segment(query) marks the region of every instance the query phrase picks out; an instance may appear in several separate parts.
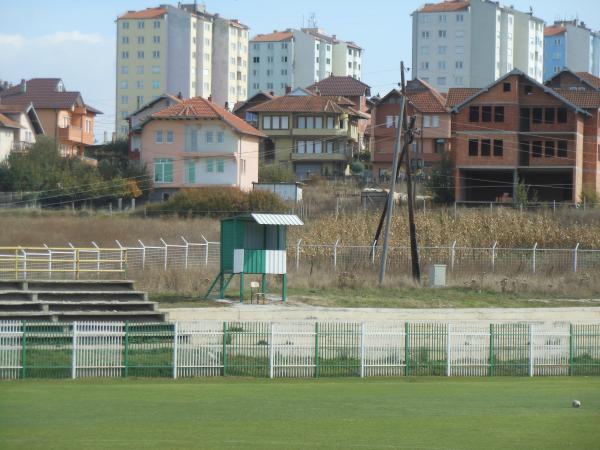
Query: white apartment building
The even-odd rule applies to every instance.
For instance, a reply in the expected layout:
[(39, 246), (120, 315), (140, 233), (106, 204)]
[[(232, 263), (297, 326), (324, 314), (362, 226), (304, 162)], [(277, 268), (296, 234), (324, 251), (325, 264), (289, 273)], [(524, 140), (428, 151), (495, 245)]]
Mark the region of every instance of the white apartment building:
[(284, 95), (286, 91), (301, 87), (305, 87), (333, 75), (345, 76), (349, 75), (360, 80), (362, 76), (362, 50), (357, 44), (338, 40), (336, 36), (329, 36), (322, 29), (314, 28), (304, 28), (300, 29), (288, 29), (284, 31), (275, 31), (269, 34), (258, 35), (250, 41), (250, 50), (248, 80), (248, 93), (250, 97), (261, 91), (271, 91), (276, 95)]
[(486, 86), (515, 68), (519, 69), (540, 82), (543, 80), (543, 38), (544, 22), (529, 13), (524, 13), (490, 0), (449, 0), (439, 3), (425, 5), (413, 13), (413, 77), (422, 79), (437, 89), (443, 92), (456, 87), (481, 87)]
[[(212, 95), (213, 101), (221, 105), (245, 99), (246, 82), (237, 80), (238, 75), (236, 69), (235, 80), (231, 79), (229, 63), (234, 56), (237, 69), (238, 57), (242, 57), (242, 71), (244, 70), (243, 61), (247, 65), (247, 49), (248, 29), (238, 22), (207, 13), (203, 4), (179, 4), (178, 7), (164, 5), (139, 11), (129, 11), (117, 18), (116, 111), (115, 123), (117, 135), (124, 136), (128, 133), (127, 118), (131, 113), (165, 93), (180, 94), (182, 98), (201, 97), (207, 98)], [(240, 74), (242, 80), (247, 77), (247, 71)], [(235, 29), (235, 40), (232, 33), (230, 29)], [(235, 56), (231, 46), (235, 43)], [(239, 29), (242, 37), (237, 37)], [(241, 46), (238, 52), (238, 42)]]

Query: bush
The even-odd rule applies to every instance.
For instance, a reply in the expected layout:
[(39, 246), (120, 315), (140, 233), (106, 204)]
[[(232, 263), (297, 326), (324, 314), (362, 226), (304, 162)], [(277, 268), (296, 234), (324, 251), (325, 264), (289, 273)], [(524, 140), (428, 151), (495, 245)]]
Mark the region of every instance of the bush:
[(261, 165), (259, 168), (259, 182), (263, 183), (271, 183), (294, 182), (295, 180), (295, 174), (289, 169), (285, 167), (278, 165)]
[(454, 202), (454, 187), (453, 164), (447, 154), (444, 154), (440, 162), (433, 167), (430, 175), (425, 182), (426, 187), (432, 196), (435, 203), (442, 204), (450, 204)]
[(353, 162), (351, 166), (351, 170), (352, 174), (357, 175), (359, 175), (363, 173), (365, 168), (363, 163), (356, 161), (358, 162)]
[(147, 209), (148, 212), (163, 212), (176, 214), (180, 216), (207, 215), (228, 215), (232, 213), (261, 212), (283, 212), (287, 210), (286, 205), (278, 196), (270, 192), (262, 191), (257, 191), (246, 193), (237, 188), (208, 187), (195, 189), (184, 189), (174, 194), (168, 201), (149, 205)]

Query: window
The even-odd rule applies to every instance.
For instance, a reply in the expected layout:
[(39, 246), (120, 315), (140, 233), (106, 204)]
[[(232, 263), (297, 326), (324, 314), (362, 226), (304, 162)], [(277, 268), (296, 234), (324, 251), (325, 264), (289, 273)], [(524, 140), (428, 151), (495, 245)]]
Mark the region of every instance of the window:
[(540, 158), (542, 155), (542, 150), (543, 146), (541, 141), (534, 141), (532, 144), (532, 157), (536, 158)]
[(127, 80), (123, 80), (122, 82), (121, 80), (120, 87), (123, 89), (127, 89), (128, 87), (128, 82)]
[(159, 20), (155, 20), (153, 23), (154, 28), (156, 29), (160, 28), (161, 22)]
[(447, 52), (447, 47), (445, 46), (438, 46), (438, 54), (446, 54)]
[(137, 43), (140, 44), (144, 44), (144, 36), (138, 36), (137, 39)]
[(421, 62), (421, 69), (424, 70), (428, 70), (429, 68), (429, 62)]
[(494, 157), (502, 157), (503, 155), (503, 140), (494, 140), (494, 146), (493, 153)]
[(282, 56), (281, 59), (282, 62), (286, 62), (288, 61), (288, 57), (286, 56)]
[(425, 39), (429, 39), (430, 35), (430, 32), (428, 31), (422, 31), (422, 38)]
[(441, 70), (446, 70), (446, 61), (438, 61), (438, 69)]
[(426, 115), (426, 116), (423, 117), (423, 128), (430, 128), (431, 126), (431, 117)]
[(211, 159), (207, 159), (206, 162), (206, 172), (211, 173), (215, 172), (214, 171), (214, 161)]
[(524, 91), (525, 95), (531, 95), (533, 91), (533, 87), (530, 85), (524, 85)]
[(435, 141), (434, 152), (434, 153), (438, 154), (442, 154), (444, 152), (445, 148), (445, 140), (443, 139), (438, 139)]
[(554, 141), (546, 141), (545, 144), (545, 157), (554, 157), (555, 155), (555, 149), (556, 145)]
[(334, 117), (327, 117), (326, 120), (326, 127), (329, 129), (334, 129), (335, 125), (335, 121)]
[(121, 114), (122, 119), (126, 119), (128, 116), (128, 111), (122, 111)]
[(156, 59), (160, 58), (160, 51), (153, 51), (153, 58)]
[(457, 14), (456, 17), (456, 21), (459, 22), (464, 22), (464, 15), (462, 14)]
[(267, 130), (270, 129), (289, 129), (289, 121), (288, 116), (263, 116), (263, 129)]
[(129, 73), (128, 68), (128, 66), (121, 66), (121, 74), (127, 74)]
[(567, 109), (565, 108), (558, 108), (557, 111), (557, 122), (560, 123), (567, 123)]
[(122, 39), (122, 44), (128, 44), (129, 42), (129, 37), (127, 36), (123, 36)]
[(129, 29), (129, 22), (122, 22), (122, 28), (125, 29)]
[(505, 108), (502, 106), (496, 106), (494, 109), (494, 121), (500, 123), (504, 122)]
[(212, 144), (213, 142), (213, 132), (211, 131), (207, 132), (206, 133), (206, 143), (208, 144)]
[(122, 59), (128, 59), (129, 57), (129, 52), (127, 51), (123, 51), (121, 55)]
[(443, 23), (447, 22), (447, 16), (444, 14), (440, 14), (439, 17), (439, 22)]
[(218, 161), (217, 159), (217, 172), (220, 173), (224, 173), (224, 161), (223, 159), (219, 159)]
[(163, 132), (162, 130), (159, 130), (155, 131), (155, 143), (160, 144), (164, 143), (163, 142)]
[(144, 104), (144, 96), (137, 96), (136, 98), (137, 104), (138, 109), (140, 106)]
[(567, 158), (567, 141), (563, 140), (561, 140), (557, 142), (557, 156), (560, 158)]
[(460, 55), (465, 53), (465, 49), (464, 46), (458, 46), (456, 47), (455, 48), (455, 53)]
[(506, 92), (511, 92), (511, 84), (510, 82), (507, 82), (503, 83), (503, 92), (508, 93)]
[(155, 74), (160, 74), (160, 67), (158, 66), (152, 66), (152, 73)]
[(482, 109), (482, 122), (491, 122), (492, 120), (492, 107), (490, 106), (483, 106)]
[(386, 116), (386, 128), (396, 128), (398, 123), (399, 117), (397, 116)]
[(138, 29), (143, 29), (145, 25), (146, 24), (142, 21), (139, 21), (138, 24)]
[(455, 64), (455, 68), (458, 69), (463, 69), (463, 61), (456, 61)]
[(195, 165), (195, 161), (189, 159), (185, 161), (185, 183), (190, 184), (194, 184), (196, 181)]
[(555, 121), (556, 111), (554, 108), (546, 108), (545, 111), (545, 115), (544, 120), (546, 124), (554, 124)]
[(465, 34), (464, 30), (457, 30), (455, 33), (456, 38), (464, 38)]
[(160, 89), (160, 82), (155, 80), (156, 81), (152, 81), (152, 88), (155, 89)]
[(440, 123), (440, 119), (439, 116), (435, 115), (433, 117), (432, 115), (432, 120), (431, 122), (432, 128), (438, 128)]
[(543, 112), (542, 108), (533, 108), (532, 111), (532, 118), (533, 124), (542, 124), (543, 122)]
[(253, 57), (253, 62), (255, 63), (259, 63), (260, 61), (260, 57)]
[(224, 132), (218, 132), (217, 135), (217, 143), (222, 144), (224, 143)]
[(121, 96), (121, 103), (124, 104), (128, 104), (128, 96)]
[(472, 124), (473, 123), (479, 122), (479, 112), (480, 108), (477, 106), (471, 106), (469, 110), (469, 120)]
[(138, 51), (137, 54), (137, 58), (139, 59), (143, 59), (144, 57), (144, 51)]
[(447, 31), (445, 30), (439, 30), (438, 33), (438, 37), (441, 38), (446, 38), (447, 36)]
[(158, 183), (173, 183), (173, 159), (154, 159), (154, 181)]
[(136, 73), (139, 74), (144, 74), (144, 66), (137, 66), (136, 69)]
[(140, 80), (136, 81), (136, 88), (139, 89), (143, 89), (144, 87), (144, 82), (143, 80)]
[(153, 36), (153, 43), (157, 44), (160, 43), (160, 36)]
[(486, 157), (490, 156), (491, 154), (491, 140), (489, 139), (485, 139), (481, 141), (481, 156)]
[(166, 143), (169, 144), (173, 144), (174, 140), (174, 135), (173, 130), (167, 130), (166, 139)]
[(470, 139), (469, 142), (469, 156), (478, 156), (479, 146), (479, 141), (475, 139)]

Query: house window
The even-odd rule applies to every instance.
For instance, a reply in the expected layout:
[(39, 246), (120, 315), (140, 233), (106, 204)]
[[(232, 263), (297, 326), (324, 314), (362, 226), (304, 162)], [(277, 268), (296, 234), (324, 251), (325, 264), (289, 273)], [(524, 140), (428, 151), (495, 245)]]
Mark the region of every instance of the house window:
[(511, 83), (507, 82), (503, 83), (503, 92), (508, 93), (506, 92), (511, 92)]
[(207, 159), (206, 162), (206, 172), (211, 173), (215, 172), (214, 171), (214, 161), (211, 159)]
[(128, 87), (128, 82), (127, 80), (123, 80), (122, 82), (121, 80), (120, 87), (123, 89), (127, 89)]
[(433, 116), (432, 117), (432, 128), (438, 128), (439, 126), (440, 120), (439, 116), (435, 115)]
[(443, 55), (441, 54), (446, 54), (447, 52), (447, 47), (445, 46), (438, 46), (438, 54)]
[(435, 145), (434, 152), (437, 154), (441, 154), (444, 152), (445, 148), (445, 143), (444, 139), (438, 139), (435, 141)]
[(121, 96), (121, 103), (124, 104), (128, 104), (128, 96)]
[(128, 68), (128, 66), (121, 66), (121, 74), (124, 74), (125, 75), (129, 73)]
[(554, 157), (555, 155), (555, 147), (556, 145), (554, 141), (546, 141), (545, 144), (545, 157)]
[(224, 132), (218, 132), (217, 135), (217, 143), (222, 144), (224, 143)]
[(137, 58), (140, 59), (144, 59), (144, 51), (138, 51), (137, 54)]
[(206, 133), (206, 143), (208, 144), (212, 144), (213, 142), (213, 133), (214, 132), (210, 131)]
[(565, 108), (558, 108), (557, 111), (557, 122), (560, 123), (567, 123), (567, 109)]
[(438, 37), (441, 38), (446, 38), (447, 36), (447, 31), (445, 30), (439, 30), (438, 33)]
[(129, 22), (122, 22), (122, 28), (125, 29), (129, 29)]
[(490, 156), (491, 152), (491, 140), (487, 139), (485, 139), (481, 141), (481, 156), (486, 157)]
[(476, 139), (470, 139), (469, 142), (469, 156), (478, 156), (479, 146), (479, 141)]
[(431, 117), (429, 116), (424, 116), (423, 119), (423, 128), (430, 128), (431, 126)]
[(490, 106), (483, 106), (482, 109), (482, 122), (491, 122), (492, 120), (492, 107)]
[(155, 131), (155, 143), (160, 144), (164, 143), (163, 142), (163, 132), (162, 130), (159, 130)]
[(288, 116), (263, 116), (263, 129), (289, 129), (289, 123)]
[(158, 183), (173, 183), (173, 159), (154, 159), (154, 181)]
[(160, 74), (160, 66), (152, 66), (152, 73), (155, 74)]
[(567, 141), (563, 140), (561, 140), (557, 142), (557, 156), (560, 158), (567, 158)]
[(123, 36), (122, 39), (122, 44), (128, 44), (129, 42), (129, 37), (127, 36)]
[(556, 111), (555, 108), (546, 108), (545, 111), (545, 115), (544, 119), (546, 124), (554, 124), (555, 122)]
[(166, 143), (169, 144), (173, 144), (174, 139), (174, 135), (173, 130), (167, 130), (166, 139)]
[(160, 89), (160, 82), (155, 80), (156, 81), (152, 81), (152, 88), (155, 89)]
[(153, 58), (157, 59), (160, 58), (160, 51), (153, 51)]
[(137, 66), (136, 69), (136, 73), (139, 74), (144, 74), (144, 67), (142, 64), (141, 66)]
[(477, 106), (471, 106), (469, 110), (469, 120), (472, 124), (473, 123), (479, 122), (479, 112), (480, 108)]
[(223, 159), (219, 159), (218, 161), (217, 159), (217, 172), (220, 173), (224, 173), (224, 161)]
[(138, 44), (144, 44), (144, 36), (138, 36), (137, 41)]
[(524, 85), (524, 91), (525, 95), (531, 95), (533, 91), (533, 87), (530, 85)]
[(428, 31), (422, 31), (422, 38), (425, 39), (429, 39), (430, 35), (430, 32)]
[(543, 122), (543, 112), (542, 108), (533, 108), (532, 111), (532, 118), (533, 124), (542, 124)]
[(185, 182), (188, 184), (192, 184), (196, 183), (196, 173), (195, 168), (196, 170), (195, 161), (193, 160), (186, 160), (185, 163)]
[(153, 36), (153, 42), (156, 44), (160, 43), (160, 36)]
[(504, 122), (504, 118), (505, 110), (503, 106), (496, 106), (494, 109), (494, 121), (497, 122), (502, 123)]
[(542, 152), (543, 146), (541, 141), (534, 141), (532, 144), (532, 157), (537, 158), (543, 157), (542, 156)]
[(502, 157), (503, 155), (503, 140), (494, 140), (494, 144), (493, 155), (496, 157)]
[(159, 20), (155, 20), (153, 23), (154, 28), (156, 29), (160, 28), (160, 24), (161, 24)]
[(146, 24), (142, 21), (139, 21), (138, 23), (138, 27), (139, 29), (143, 29), (145, 25)]
[(142, 80), (140, 80), (136, 82), (136, 87), (139, 89), (143, 89), (144, 87), (144, 81)]
[(123, 58), (121, 59), (128, 59), (129, 57), (129, 52), (127, 51), (122, 51), (121, 57)]

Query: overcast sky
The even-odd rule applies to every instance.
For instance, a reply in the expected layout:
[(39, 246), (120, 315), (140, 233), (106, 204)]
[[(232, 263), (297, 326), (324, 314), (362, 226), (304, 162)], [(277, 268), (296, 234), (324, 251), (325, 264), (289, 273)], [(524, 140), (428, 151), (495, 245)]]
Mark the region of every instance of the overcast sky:
[[(23, 78), (46, 77), (59, 77), (63, 79), (68, 90), (80, 90), (85, 101), (105, 113), (97, 118), (96, 136), (100, 139), (104, 131), (114, 131), (115, 53), (115, 18), (127, 10), (138, 9), (159, 5), (167, 0), (132, 0), (0, 0), (0, 78), (15, 83)], [(410, 68), (411, 61), (411, 26), (410, 13), (423, 4), (423, 0), (373, 0), (369, 1), (347, 0), (206, 0), (207, 11), (231, 18), (237, 18), (250, 27), (251, 36), (275, 30), (302, 26), (314, 12), (318, 26), (342, 39), (355, 41), (365, 49), (363, 68), (363, 80), (371, 85), (373, 94), (387, 92), (397, 84), (399, 77), (399, 63), (403, 59)], [(511, 4), (525, 12), (532, 6), (535, 14), (550, 23), (558, 19), (579, 17), (595, 30), (600, 30), (600, 8), (597, 0), (511, 0), (502, 3)]]

